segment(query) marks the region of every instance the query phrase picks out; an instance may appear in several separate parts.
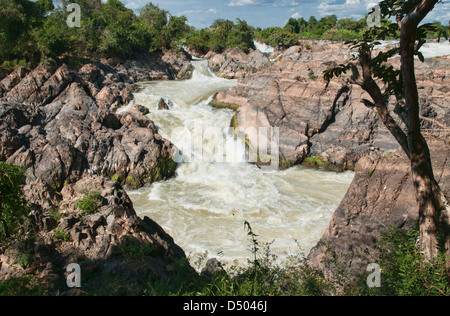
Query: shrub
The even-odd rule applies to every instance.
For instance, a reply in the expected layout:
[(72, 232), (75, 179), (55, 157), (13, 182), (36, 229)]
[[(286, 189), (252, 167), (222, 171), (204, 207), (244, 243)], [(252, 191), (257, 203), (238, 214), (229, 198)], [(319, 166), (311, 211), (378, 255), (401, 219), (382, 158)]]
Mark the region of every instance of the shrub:
[(59, 227), (53, 231), (53, 237), (58, 240), (65, 241), (70, 241), (71, 237), (69, 233), (64, 230), (63, 228)]
[(420, 251), (417, 242), (419, 235), (419, 229), (416, 228), (405, 231), (394, 229), (390, 229), (383, 233), (380, 242), (380, 265), (382, 269), (382, 287), (377, 290), (375, 294), (379, 295), (402, 296), (450, 296), (450, 283), (446, 271), (445, 253), (441, 253), (437, 258), (429, 262), (425, 262), (423, 254)]
[(103, 203), (103, 199), (98, 192), (91, 192), (86, 189), (82, 192), (84, 195), (84, 197), (77, 201), (76, 206), (82, 211), (84, 215), (92, 214), (98, 212), (100, 209)]
[(10, 165), (0, 160), (0, 243), (13, 240), (24, 235), (26, 231), (26, 220), (29, 209), (23, 193), (22, 185), (25, 179), (24, 175), (21, 168), (16, 166)]
[(30, 275), (26, 275), (18, 278), (12, 278), (8, 280), (2, 281), (0, 283), (0, 296), (42, 296), (45, 291), (42, 285), (37, 284), (35, 276)]

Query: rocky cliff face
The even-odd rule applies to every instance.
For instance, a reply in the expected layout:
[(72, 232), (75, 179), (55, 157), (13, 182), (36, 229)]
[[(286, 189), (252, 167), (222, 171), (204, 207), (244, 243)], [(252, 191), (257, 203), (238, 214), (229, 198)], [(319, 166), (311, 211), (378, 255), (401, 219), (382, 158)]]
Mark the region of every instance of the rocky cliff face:
[[(393, 152), (399, 147), (395, 140), (379, 120), (376, 114), (361, 103), (361, 99), (368, 96), (357, 86), (346, 85), (345, 77), (333, 81), (328, 84), (323, 80), (323, 71), (350, 60), (350, 52), (347, 47), (341, 44), (324, 44), (318, 43), (307, 47), (293, 46), (280, 55), (277, 62), (258, 73), (251, 74), (240, 80), (237, 88), (220, 93), (216, 97), (215, 102), (240, 106), (236, 115), (238, 125), (254, 147), (258, 146), (257, 141), (245, 133), (246, 129), (254, 127), (279, 127), (280, 157), (281, 167), (287, 167), (303, 162), (308, 155), (314, 157), (323, 165), (334, 165), (336, 169), (351, 169), (360, 158), (372, 151)], [(417, 62), (417, 75), (423, 117), (432, 119), (423, 124), (442, 124), (449, 126), (448, 107), (450, 96), (447, 90), (450, 82), (449, 72), (450, 57), (428, 59), (423, 63)], [(391, 63), (399, 63), (398, 59), (393, 59)]]
[[(382, 232), (390, 228), (403, 229), (413, 228), (418, 222), (418, 210), (413, 183), (411, 178), (410, 163), (406, 156), (400, 151), (391, 154), (383, 155), (372, 153), (359, 160), (356, 166), (354, 179), (345, 197), (334, 213), (328, 227), (316, 247), (310, 252), (309, 259), (311, 264), (329, 273), (335, 272), (337, 265), (349, 272), (360, 274), (364, 272), (368, 265), (377, 261), (377, 253), (376, 246)], [(430, 148), (435, 176), (447, 201), (450, 201), (450, 140), (431, 137), (427, 140)]]
[[(153, 123), (141, 111), (141, 107), (135, 105), (119, 114), (115, 110), (131, 101), (135, 82), (145, 80), (159, 80), (189, 75), (190, 56), (169, 52), (162, 57), (145, 55), (138, 59), (122, 62), (111, 60), (75, 67), (59, 62), (52, 62), (29, 71), (22, 68), (4, 76), (0, 83), (0, 158), (12, 164), (21, 166), (26, 174), (25, 195), (32, 208), (32, 220), (36, 235), (26, 241), (14, 245), (0, 255), (0, 280), (31, 273), (48, 283), (48, 291), (64, 289), (64, 268), (69, 263), (87, 264), (92, 282), (102, 284), (112, 273), (119, 280), (125, 280), (122, 291), (134, 294), (138, 287), (152, 278), (167, 279), (176, 262), (185, 259), (185, 254), (158, 225), (148, 218), (141, 219), (136, 215), (131, 201), (120, 184), (135, 187), (170, 177), (175, 173), (176, 164), (172, 159), (173, 145), (159, 135)], [(24, 252), (32, 258), (31, 267), (23, 268), (15, 262), (19, 252)], [(87, 214), (77, 202), (89, 198), (96, 208)], [(138, 250), (138, 256), (130, 255)]]
[[(56, 188), (60, 188), (66, 183), (80, 178), (86, 173), (107, 176), (131, 187), (138, 187), (146, 183), (170, 177), (174, 173), (175, 165), (171, 158), (172, 145), (158, 134), (153, 123), (142, 114), (136, 106), (120, 114), (115, 113), (116, 109), (132, 100), (133, 83), (140, 80), (169, 79), (171, 73), (186, 67), (172, 69), (170, 65), (182, 62), (175, 60), (170, 61), (172, 54), (166, 54), (163, 58), (166, 62), (149, 59), (114, 64), (113, 60), (108, 63), (86, 64), (78, 69), (61, 64), (42, 65), (30, 72), (22, 69), (13, 72), (1, 81), (2, 93), (0, 112), (0, 128), (1, 132), (0, 155), (9, 162), (23, 167), (27, 172), (27, 181), (41, 180)], [(189, 66), (189, 59), (185, 58), (184, 63)]]
[(208, 59), (208, 64), (210, 68), (220, 76), (229, 79), (240, 79), (269, 67), (271, 64), (270, 60), (258, 50), (252, 50), (247, 54), (239, 48), (227, 49), (223, 54), (219, 54), (211, 52), (204, 56), (204, 58)]

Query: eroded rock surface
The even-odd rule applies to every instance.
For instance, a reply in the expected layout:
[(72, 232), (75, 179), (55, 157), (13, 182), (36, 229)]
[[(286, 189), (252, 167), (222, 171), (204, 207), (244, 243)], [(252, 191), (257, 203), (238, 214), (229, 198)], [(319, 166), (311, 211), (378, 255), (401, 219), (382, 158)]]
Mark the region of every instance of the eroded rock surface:
[[(394, 152), (398, 147), (397, 143), (380, 121), (374, 111), (365, 107), (360, 101), (364, 98), (370, 98), (359, 86), (347, 84), (345, 76), (333, 80), (328, 84), (323, 79), (323, 71), (349, 61), (351, 55), (348, 47), (341, 44), (311, 44), (308, 49), (303, 46), (294, 46), (285, 51), (278, 57), (278, 61), (268, 68), (240, 79), (237, 88), (216, 94), (215, 102), (240, 106), (236, 114), (237, 124), (243, 131), (244, 136), (255, 146), (259, 146), (244, 130), (261, 127), (268, 128), (274, 127), (279, 128), (280, 158), (280, 167), (288, 167), (300, 163), (310, 156), (315, 157), (322, 161), (335, 166), (334, 170), (351, 169), (359, 159), (372, 151), (384, 153)], [(417, 61), (417, 78), (423, 119), (425, 128), (441, 129), (450, 127), (449, 114), (450, 95), (447, 88), (450, 83), (450, 56), (445, 57), (428, 59), (423, 63)], [(398, 66), (398, 57), (389, 61)]]
[[(188, 54), (179, 55), (169, 52), (161, 57), (148, 55), (136, 60), (120, 61), (110, 60), (73, 67), (61, 62), (43, 64), (32, 70), (18, 69), (4, 76), (0, 83), (0, 159), (21, 167), (26, 175), (24, 192), (31, 209), (31, 224), (34, 233), (9, 246), (0, 248), (0, 280), (31, 274), (46, 286), (46, 294), (71, 293), (65, 282), (65, 268), (72, 262), (81, 266), (84, 283), (81, 291), (73, 294), (83, 294), (83, 290), (103, 294), (136, 294), (151, 281), (169, 280), (170, 273), (193, 272), (183, 251), (159, 225), (148, 218), (141, 219), (136, 215), (131, 201), (121, 185), (136, 188), (151, 182), (165, 179), (174, 175), (176, 164), (172, 158), (173, 144), (159, 135), (153, 122), (143, 114), (142, 107), (134, 105), (119, 114), (115, 110), (133, 100), (134, 83), (143, 80), (171, 79), (182, 71), (184, 77), (190, 61)], [(17, 259), (24, 256), (28, 258), (25, 266)]]

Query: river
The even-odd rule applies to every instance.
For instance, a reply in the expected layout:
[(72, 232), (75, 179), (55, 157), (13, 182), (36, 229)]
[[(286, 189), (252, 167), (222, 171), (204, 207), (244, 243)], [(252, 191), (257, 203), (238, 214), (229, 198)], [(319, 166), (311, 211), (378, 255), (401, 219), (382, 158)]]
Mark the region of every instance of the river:
[[(161, 135), (174, 143), (181, 151), (176, 176), (166, 181), (157, 182), (139, 189), (127, 191), (139, 216), (148, 216), (164, 228), (185, 251), (193, 264), (200, 256), (215, 257), (227, 264), (233, 262), (244, 265), (251, 256), (249, 249), (250, 243), (244, 225), (245, 221), (249, 222), (260, 243), (271, 243), (271, 252), (281, 260), (300, 253), (307, 254), (320, 238), (327, 226), (333, 212), (344, 196), (354, 176), (354, 172), (334, 173), (297, 166), (283, 171), (263, 170), (245, 160), (245, 144), (227, 131), (234, 112), (228, 109), (217, 109), (208, 105), (215, 93), (236, 86), (238, 81), (220, 78), (214, 75), (203, 60), (195, 60), (191, 63), (195, 69), (191, 80), (149, 82), (140, 84), (141, 90), (134, 95), (135, 102), (150, 109), (149, 117), (156, 125)], [(158, 110), (158, 102), (162, 97), (169, 106), (169, 110)], [(218, 131), (222, 141), (207, 131)]]

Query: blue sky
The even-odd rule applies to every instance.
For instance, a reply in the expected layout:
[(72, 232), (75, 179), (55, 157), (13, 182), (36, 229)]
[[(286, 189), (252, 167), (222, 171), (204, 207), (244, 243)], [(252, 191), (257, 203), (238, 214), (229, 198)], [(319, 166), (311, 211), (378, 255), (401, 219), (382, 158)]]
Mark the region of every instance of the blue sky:
[[(336, 14), (338, 18), (350, 17), (359, 18), (363, 17), (368, 11), (367, 9), (378, 2), (375, 0), (153, 0), (152, 2), (161, 8), (167, 10), (172, 14), (176, 16), (185, 15), (188, 19), (189, 24), (199, 28), (209, 27), (215, 19), (221, 18), (233, 20), (240, 18), (245, 20), (252, 26), (264, 28), (271, 26), (283, 26), (290, 17), (298, 18), (303, 17), (307, 20), (312, 15), (318, 18), (332, 14)], [(444, 0), (444, 2), (437, 5), (427, 18), (427, 22), (437, 20), (446, 25), (450, 19), (450, 0)], [(133, 10), (137, 10), (143, 7), (150, 0), (121, 0), (125, 5)]]

